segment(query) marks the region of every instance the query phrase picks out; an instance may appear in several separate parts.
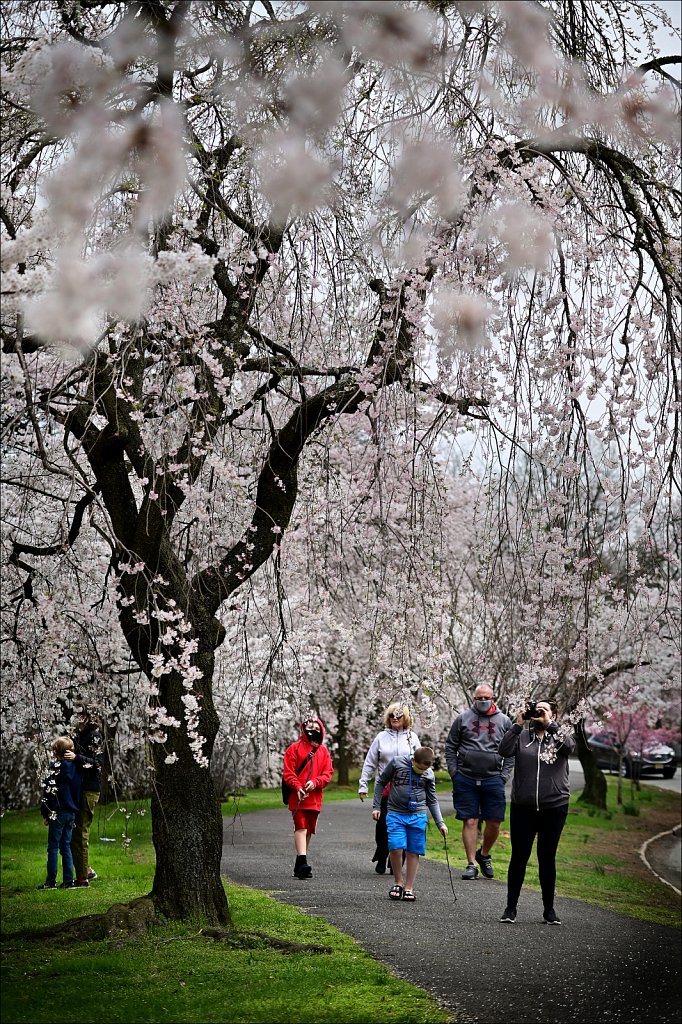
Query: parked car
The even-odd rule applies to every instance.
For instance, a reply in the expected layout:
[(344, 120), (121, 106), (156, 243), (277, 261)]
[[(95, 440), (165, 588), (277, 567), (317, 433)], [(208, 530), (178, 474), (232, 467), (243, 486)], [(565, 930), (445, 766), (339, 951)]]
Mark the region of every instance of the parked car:
[[(640, 752), (632, 751), (625, 745), (622, 749), (622, 769), (625, 777), (649, 775), (658, 775), (668, 779), (674, 778), (677, 768), (674, 749), (666, 744), (652, 742)], [(617, 773), (620, 764), (621, 746), (613, 733), (603, 732), (594, 734), (588, 738), (588, 744), (594, 753), (599, 767)]]

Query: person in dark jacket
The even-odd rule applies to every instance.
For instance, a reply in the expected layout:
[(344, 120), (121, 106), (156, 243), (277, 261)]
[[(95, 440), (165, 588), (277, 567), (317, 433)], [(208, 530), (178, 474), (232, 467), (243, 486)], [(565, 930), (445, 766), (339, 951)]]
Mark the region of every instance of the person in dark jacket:
[(555, 701), (537, 701), (535, 715), (528, 719), (524, 710), (519, 711), (512, 727), (501, 740), (499, 751), (504, 757), (514, 757), (514, 774), (512, 786), (510, 817), (511, 855), (507, 879), (507, 905), (500, 920), (505, 923), (514, 923), (517, 915), (517, 904), (534, 841), (537, 835), (537, 856), (543, 904), (543, 921), (554, 926), (562, 924), (554, 908), (556, 876), (556, 852), (568, 811), (570, 787), (568, 757), (576, 749), (573, 734), (560, 735), (556, 717), (557, 707)]
[(58, 737), (53, 745), (54, 758), (44, 779), (41, 801), (41, 812), (44, 822), (48, 827), (46, 880), (38, 889), (55, 889), (59, 856), (61, 852), (63, 879), (60, 888), (74, 888), (74, 867), (70, 845), (75, 818), (80, 806), (81, 792), (81, 778), (75, 763), (65, 759), (66, 751), (73, 751), (73, 741), (68, 737)]
[(284, 756), (283, 779), (290, 790), (288, 805), (293, 817), (296, 858), (293, 875), (301, 880), (312, 876), (312, 869), (307, 860), (307, 853), (311, 837), (315, 834), (317, 820), (322, 806), (323, 790), (331, 780), (333, 772), (331, 757), (324, 743), (325, 730), (321, 719), (311, 714), (302, 722), (300, 738), (286, 749)]
[(95, 808), (100, 798), (101, 784), (101, 770), (103, 762), (103, 741), (99, 726), (99, 721), (93, 709), (84, 705), (75, 715), (76, 731), (74, 737), (74, 752), (65, 756), (74, 760), (82, 776), (82, 798), (72, 833), (71, 845), (76, 875), (75, 887), (88, 887), (91, 881), (98, 876), (89, 864), (89, 835)]
[[(480, 869), (485, 878), (494, 878), (491, 850), (499, 835), (500, 825), (504, 819), (506, 808), (505, 783), (512, 773), (513, 761), (502, 757), (498, 749), (500, 741), (512, 724), (510, 719), (496, 708), (492, 689), (488, 684), (479, 684), (474, 691), (473, 706), (459, 715), (454, 721), (447, 738), (445, 748), (447, 767), (453, 782), (453, 803), (457, 819), (463, 820), (462, 839), (467, 859), (467, 866), (461, 877), (466, 880), (477, 879)], [(476, 850), (480, 820), (484, 820), (485, 824), (480, 848)]]

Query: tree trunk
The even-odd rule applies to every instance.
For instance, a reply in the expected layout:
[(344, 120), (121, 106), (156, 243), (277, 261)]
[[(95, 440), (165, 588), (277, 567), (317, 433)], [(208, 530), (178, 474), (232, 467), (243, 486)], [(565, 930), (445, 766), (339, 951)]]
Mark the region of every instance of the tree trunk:
[(186, 753), (176, 764), (165, 765), (164, 751), (160, 751), (157, 761), (155, 785), (152, 801), (153, 840), (156, 853), (156, 866), (152, 894), (157, 909), (168, 918), (183, 920), (200, 920), (205, 923), (231, 926), (227, 899), (220, 876), (223, 834), (219, 799), (208, 769), (199, 767)]
[(338, 785), (349, 786), (349, 770), (351, 762), (349, 745), (348, 714), (348, 707), (349, 703), (344, 680), (341, 684), (336, 710), (337, 718), (337, 725), (333, 736), (336, 746), (335, 767), (338, 773)]
[(349, 778), (350, 759), (348, 755), (348, 751), (345, 745), (339, 745), (336, 764), (338, 775), (338, 786), (346, 786), (350, 785)]
[[(189, 695), (181, 676), (174, 672), (164, 674), (159, 681), (159, 701), (169, 714), (180, 721), (180, 726), (169, 728), (165, 744), (153, 744), (154, 766), (154, 788), (151, 807), (153, 840), (156, 854), (156, 868), (151, 896), (158, 911), (168, 918), (232, 927), (229, 908), (220, 873), (223, 839), (222, 820), (219, 797), (210, 774), (210, 761), (219, 724), (212, 697), (213, 645), (208, 641), (206, 624), (195, 620), (194, 633), (200, 644), (193, 663), (201, 670), (201, 678), (194, 681), (191, 695), (196, 717), (192, 726), (190, 710), (183, 706)], [(196, 762), (193, 751), (205, 760), (203, 765)], [(168, 753), (176, 758), (171, 764), (167, 763)]]
[(584, 786), (578, 801), (587, 804), (606, 811), (606, 797), (607, 787), (604, 775), (597, 765), (594, 755), (585, 738), (583, 726), (580, 722), (575, 731), (577, 746), (576, 751), (580, 760), (584, 775)]

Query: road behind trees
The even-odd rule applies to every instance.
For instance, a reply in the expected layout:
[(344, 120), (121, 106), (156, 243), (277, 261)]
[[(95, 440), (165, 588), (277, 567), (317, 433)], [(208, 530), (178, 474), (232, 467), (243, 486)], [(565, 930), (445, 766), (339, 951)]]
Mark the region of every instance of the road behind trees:
[(396, 974), (424, 988), (457, 1013), (461, 1024), (524, 1024), (528, 1022), (599, 1022), (678, 1024), (680, 999), (680, 936), (676, 930), (631, 919), (576, 900), (557, 898), (556, 909), (564, 923), (560, 928), (543, 925), (540, 893), (522, 891), (517, 924), (505, 926), (497, 921), (505, 905), (505, 886), (499, 879), (462, 882), (460, 844), (451, 843), (450, 857), (457, 901), (453, 899), (446, 864), (424, 859), (420, 865), (414, 904), (392, 903), (387, 898), (392, 876), (377, 876), (371, 863), (373, 828), (368, 802), (351, 801), (325, 804), (310, 851), (314, 877), (304, 882), (293, 878), (293, 846), (290, 813), (285, 809), (251, 813), (238, 820), (225, 819), (222, 871), (234, 882), (272, 891), (276, 898), (324, 918), (355, 939)]

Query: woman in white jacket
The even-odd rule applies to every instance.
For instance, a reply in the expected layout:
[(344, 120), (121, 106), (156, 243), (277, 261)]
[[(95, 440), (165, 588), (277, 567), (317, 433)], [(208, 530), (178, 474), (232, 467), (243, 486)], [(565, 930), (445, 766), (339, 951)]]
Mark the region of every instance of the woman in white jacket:
[[(384, 728), (372, 741), (364, 762), (359, 783), (358, 795), (362, 802), (367, 795), (370, 778), (375, 775), (375, 783), (384, 770), (394, 758), (403, 755), (411, 755), (421, 744), (419, 737), (411, 728), (413, 721), (409, 706), (399, 702), (392, 702), (384, 713)], [(387, 786), (382, 796), (380, 817), (376, 823), (375, 835), (376, 847), (372, 862), (376, 862), (376, 873), (385, 874), (388, 855), (388, 840), (386, 828), (386, 817), (389, 786)]]

